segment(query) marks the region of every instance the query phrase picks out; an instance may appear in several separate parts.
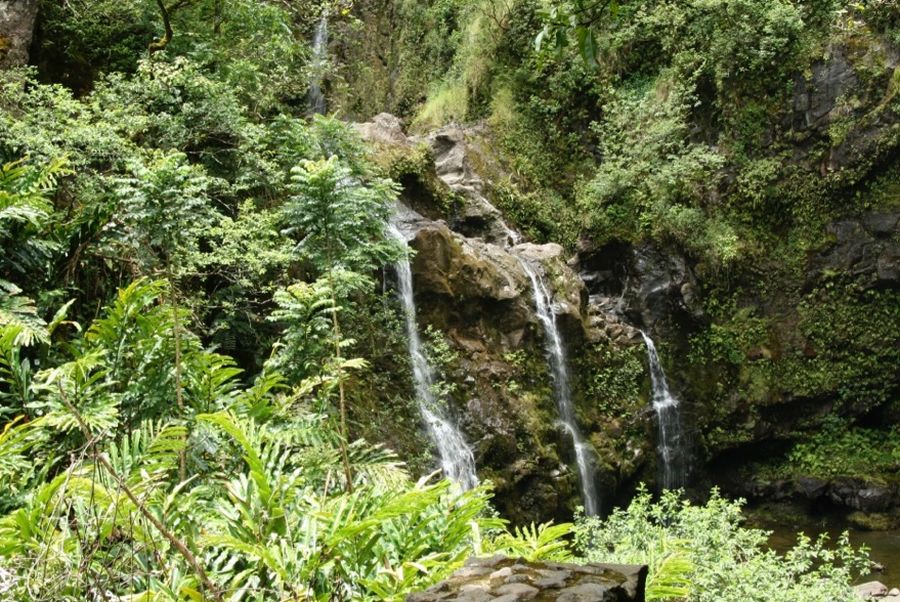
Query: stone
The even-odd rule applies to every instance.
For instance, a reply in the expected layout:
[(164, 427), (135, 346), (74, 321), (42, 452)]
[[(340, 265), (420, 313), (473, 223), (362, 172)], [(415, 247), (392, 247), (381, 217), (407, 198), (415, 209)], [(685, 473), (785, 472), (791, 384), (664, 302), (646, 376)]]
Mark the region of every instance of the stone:
[(833, 46), (829, 52), (828, 59), (815, 63), (812, 67), (809, 78), (798, 76), (795, 82), (793, 105), (794, 113), (793, 125), (797, 130), (819, 127), (830, 122), (838, 100), (844, 91), (856, 84), (857, 77), (842, 48)]
[(869, 513), (876, 512), (882, 512), (889, 509), (894, 503), (895, 497), (895, 492), (888, 488), (874, 485), (869, 486), (858, 490), (856, 497), (856, 505), (860, 511)]
[(541, 576), (534, 580), (534, 585), (542, 589), (560, 589), (566, 586), (571, 573), (564, 570), (540, 570), (536, 572)]
[(503, 580), (513, 574), (513, 571), (511, 567), (504, 567), (490, 574), (490, 581), (499, 580)]
[(481, 175), (477, 173), (473, 165), (476, 154), (469, 140), (470, 136), (479, 134), (478, 129), (464, 128), (458, 125), (449, 125), (429, 135), (425, 140), (430, 145), (434, 159), (437, 176), (462, 200), (462, 205), (455, 214), (453, 221), (453, 229), (470, 238), (478, 238), (503, 246), (508, 246), (518, 243), (522, 237), (507, 225), (501, 213), (489, 200), (486, 195), (486, 185)]
[(895, 597), (900, 596), (900, 588), (893, 588), (888, 592), (888, 596), (892, 596)]
[(388, 146), (411, 147), (413, 144), (404, 132), (400, 119), (388, 113), (382, 113), (377, 115), (369, 122), (352, 124), (362, 139), (368, 142), (383, 146)]
[[(539, 589), (525, 583), (517, 582), (507, 583), (494, 589), (494, 593), (504, 596), (512, 595), (516, 597), (516, 599), (524, 600), (533, 598), (539, 593)], [(519, 575), (517, 576), (526, 577), (523, 575)]]
[(865, 600), (884, 597), (888, 594), (888, 588), (883, 583), (876, 581), (871, 581), (858, 585), (854, 587), (854, 592), (860, 599)]
[(810, 477), (801, 477), (797, 479), (797, 486), (800, 492), (808, 499), (815, 499), (823, 495), (828, 485), (827, 481), (821, 479)]
[[(643, 602), (647, 570), (645, 566), (598, 564), (579, 565), (555, 562), (532, 562), (499, 556), (487, 558), (473, 558), (468, 560), (464, 568), (456, 572), (448, 579), (424, 592), (412, 594), (407, 598), (407, 602), (519, 602), (528, 600), (582, 602)], [(483, 569), (491, 572), (487, 579), (483, 573), (476, 574), (472, 569)]]
[(31, 44), (39, 4), (38, 0), (0, 0), (0, 70), (27, 64), (29, 57), (29, 48)]
[(611, 591), (611, 586), (594, 583), (586, 583), (567, 588), (560, 591), (556, 599), (560, 602), (615, 602), (620, 599)]
[(896, 233), (900, 224), (900, 213), (873, 213), (864, 214), (861, 219), (862, 223), (866, 230), (873, 234), (880, 236), (890, 236)]

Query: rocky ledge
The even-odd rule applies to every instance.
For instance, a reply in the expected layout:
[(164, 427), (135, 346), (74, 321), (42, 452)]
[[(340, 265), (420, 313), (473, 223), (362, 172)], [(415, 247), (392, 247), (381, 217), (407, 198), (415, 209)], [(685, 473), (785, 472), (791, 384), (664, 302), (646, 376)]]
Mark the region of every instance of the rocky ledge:
[(487, 558), (473, 558), (447, 580), (424, 592), (411, 594), (406, 602), (515, 602), (528, 600), (538, 602), (643, 602), (647, 570), (646, 566), (594, 564), (581, 565), (551, 562), (531, 562), (499, 556)]

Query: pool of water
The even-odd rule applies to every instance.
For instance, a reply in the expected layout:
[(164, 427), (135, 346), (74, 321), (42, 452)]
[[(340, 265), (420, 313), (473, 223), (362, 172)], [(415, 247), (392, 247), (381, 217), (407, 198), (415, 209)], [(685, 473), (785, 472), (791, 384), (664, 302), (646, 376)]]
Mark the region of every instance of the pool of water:
[(874, 580), (880, 581), (890, 587), (900, 587), (900, 530), (878, 531), (865, 531), (853, 528), (838, 516), (817, 516), (803, 515), (792, 512), (779, 513), (768, 508), (763, 515), (752, 510), (748, 513), (750, 526), (772, 531), (768, 544), (777, 551), (783, 552), (793, 547), (797, 540), (797, 532), (803, 532), (814, 540), (822, 534), (828, 534), (830, 542), (834, 542), (844, 531), (848, 532), (851, 544), (855, 547), (866, 546), (869, 550), (871, 560), (885, 568), (883, 571), (872, 571), (858, 578), (859, 583)]

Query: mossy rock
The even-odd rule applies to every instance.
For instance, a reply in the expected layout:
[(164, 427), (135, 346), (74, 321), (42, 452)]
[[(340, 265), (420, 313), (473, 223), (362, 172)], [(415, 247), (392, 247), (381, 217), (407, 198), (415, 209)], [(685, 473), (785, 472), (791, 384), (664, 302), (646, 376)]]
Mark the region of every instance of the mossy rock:
[(857, 511), (852, 513), (847, 516), (848, 522), (857, 529), (868, 531), (885, 531), (897, 529), (900, 525), (900, 516), (896, 513), (868, 513)]

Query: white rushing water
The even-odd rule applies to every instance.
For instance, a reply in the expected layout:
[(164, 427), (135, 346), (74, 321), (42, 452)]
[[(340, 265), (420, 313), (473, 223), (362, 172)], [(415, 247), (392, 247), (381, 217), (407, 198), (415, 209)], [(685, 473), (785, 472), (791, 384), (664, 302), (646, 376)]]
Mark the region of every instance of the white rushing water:
[(328, 21), (327, 15), (323, 14), (316, 28), (313, 39), (311, 63), (311, 74), (308, 95), (309, 106), (312, 113), (323, 114), (327, 112), (327, 105), (322, 86), (323, 77), (327, 65)]
[(679, 411), (679, 401), (670, 393), (667, 382), (654, 342), (646, 333), (641, 332), (647, 348), (652, 384), (652, 404), (658, 420), (658, 453), (662, 462), (661, 471), (661, 484), (663, 489), (675, 489), (685, 486), (685, 456), (682, 448), (683, 442), (682, 426)]
[[(455, 423), (446, 415), (434, 393), (434, 372), (425, 355), (418, 330), (413, 289), (413, 280), (410, 262), (405, 257), (395, 264), (398, 279), (400, 299), (404, 310), (408, 349), (412, 365), (417, 402), (431, 440), (437, 449), (444, 475), (466, 491), (478, 485), (473, 454)], [(389, 225), (387, 234), (406, 245), (406, 239), (394, 225)]]
[(594, 450), (584, 439), (577, 424), (572, 401), (566, 355), (562, 340), (552, 308), (552, 298), (539, 271), (526, 260), (521, 260), (522, 266), (531, 281), (536, 312), (544, 331), (545, 349), (553, 380), (554, 392), (562, 425), (572, 440), (574, 446), (585, 513), (592, 516), (599, 514), (599, 498), (596, 490), (594, 460)]

